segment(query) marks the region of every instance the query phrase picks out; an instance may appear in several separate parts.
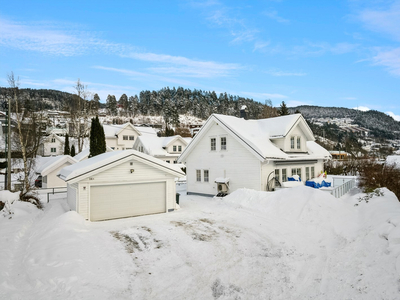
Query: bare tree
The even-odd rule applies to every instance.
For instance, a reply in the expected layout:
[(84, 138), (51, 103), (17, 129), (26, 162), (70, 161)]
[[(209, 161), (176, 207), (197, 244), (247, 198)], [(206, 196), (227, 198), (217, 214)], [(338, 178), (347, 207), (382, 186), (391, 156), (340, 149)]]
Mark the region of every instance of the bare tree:
[(89, 122), (90, 116), (88, 115), (87, 106), (88, 100), (92, 94), (87, 90), (87, 85), (84, 85), (79, 79), (74, 87), (75, 93), (72, 98), (70, 109), (70, 135), (76, 138), (78, 148), (78, 152), (81, 152), (83, 148), (84, 138), (88, 136), (89, 132)]
[(19, 78), (15, 79), (13, 72), (8, 75), (8, 82), (12, 92), (12, 102), (10, 106), (10, 111), (13, 111), (17, 127), (15, 136), (17, 140), (18, 147), (21, 151), (23, 163), (23, 171), (24, 175), (22, 181), (22, 189), (19, 196), (20, 200), (28, 201), (39, 207), (41, 206), (38, 198), (32, 194), (32, 188), (31, 181), (33, 173), (35, 158), (38, 149), (41, 141), (41, 132), (40, 123), (38, 119), (38, 115), (33, 111), (26, 109), (19, 99), (18, 94)]

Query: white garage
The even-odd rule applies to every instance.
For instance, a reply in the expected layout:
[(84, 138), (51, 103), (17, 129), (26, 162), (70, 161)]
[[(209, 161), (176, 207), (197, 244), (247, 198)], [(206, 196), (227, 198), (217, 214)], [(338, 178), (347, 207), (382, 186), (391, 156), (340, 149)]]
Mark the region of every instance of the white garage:
[(175, 184), (175, 178), (184, 176), (183, 172), (177, 167), (150, 156), (134, 150), (125, 150), (105, 153), (65, 168), (60, 171), (59, 177), (66, 181), (68, 185), (67, 199), (71, 210), (75, 210), (87, 220), (96, 221), (130, 217), (173, 211), (176, 207), (175, 197), (176, 193)]

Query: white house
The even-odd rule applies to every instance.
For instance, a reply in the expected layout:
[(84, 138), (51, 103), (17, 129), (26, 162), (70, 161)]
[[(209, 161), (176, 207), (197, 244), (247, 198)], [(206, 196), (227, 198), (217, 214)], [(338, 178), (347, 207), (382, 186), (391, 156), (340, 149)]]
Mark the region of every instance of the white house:
[(230, 192), (243, 187), (261, 191), (272, 190), (275, 185), (287, 181), (292, 175), (299, 175), (303, 182), (316, 176), (322, 171), (324, 161), (331, 158), (329, 152), (314, 142), (313, 134), (302, 115), (298, 114), (258, 120), (247, 120), (231, 116), (212, 114), (179, 158), (178, 161), (186, 165), (187, 181), (187, 194), (215, 195), (220, 192)]
[(59, 177), (67, 182), (67, 201), (71, 209), (76, 211), (86, 219), (92, 221), (97, 221), (173, 211), (176, 207), (176, 193), (175, 178), (184, 176), (183, 172), (177, 167), (135, 150), (124, 150), (105, 153), (77, 163), (60, 171)]
[(148, 134), (156, 136), (157, 135), (153, 128), (149, 127), (136, 127), (129, 122), (121, 125), (103, 125), (106, 141), (106, 145), (113, 150), (121, 150), (132, 149), (134, 143), (138, 136), (144, 134)]
[(133, 146), (133, 149), (147, 154), (162, 160), (168, 163), (177, 163), (177, 159), (188, 145), (188, 140), (183, 138), (179, 135), (167, 137), (159, 137), (152, 135), (143, 135), (138, 137)]
[(36, 173), (40, 174), (42, 177), (42, 188), (66, 187), (67, 185), (65, 181), (60, 179), (57, 175), (62, 168), (69, 166), (77, 162), (75, 159), (68, 155), (60, 155), (62, 156), (46, 157), (39, 160), (39, 164), (36, 169)]
[(65, 142), (64, 137), (61, 137), (54, 133), (51, 133), (51, 134), (44, 138), (43, 143), (40, 145), (39, 154), (43, 156), (54, 156), (63, 155), (64, 153), (64, 144)]

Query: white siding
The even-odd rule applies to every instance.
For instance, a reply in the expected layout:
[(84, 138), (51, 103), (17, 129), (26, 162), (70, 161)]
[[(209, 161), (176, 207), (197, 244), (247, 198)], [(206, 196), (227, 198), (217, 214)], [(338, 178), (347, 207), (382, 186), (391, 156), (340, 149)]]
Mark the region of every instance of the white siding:
[(65, 163), (56, 169), (51, 172), (47, 174), (47, 182), (46, 186), (47, 188), (60, 187), (65, 187), (67, 186), (66, 182), (58, 177), (57, 174), (59, 174), (60, 170), (65, 167), (70, 165), (72, 164), (68, 162), (66, 163)]
[(89, 207), (89, 188), (88, 184), (83, 183), (79, 183), (78, 186), (79, 203), (78, 206), (78, 213), (82, 216), (87, 220), (89, 219), (89, 212), (90, 214)]
[[(229, 184), (229, 192), (245, 187), (251, 189), (260, 190), (261, 186), (261, 174), (260, 161), (254, 155), (231, 136), (220, 126), (214, 123), (213, 125), (192, 151), (185, 162), (187, 174), (187, 192), (198, 193), (213, 195), (217, 194), (217, 186), (214, 180), (219, 177), (226, 177), (230, 179)], [(210, 151), (210, 137), (215, 137), (217, 142), (216, 151)], [(220, 141), (221, 136), (227, 137), (227, 150), (221, 150)], [(197, 183), (196, 179), (196, 170), (202, 170), (202, 181)], [(209, 183), (204, 182), (203, 173), (204, 170), (209, 170)]]
[(72, 184), (67, 184), (67, 202), (71, 210), (77, 211), (76, 203), (77, 195), (76, 185), (75, 184), (71, 185)]
[[(306, 142), (306, 137), (304, 133), (301, 129), (299, 125), (295, 126), (285, 138), (284, 146), (283, 150), (287, 152), (305, 152), (307, 151)], [(297, 149), (297, 137), (301, 137), (301, 150)], [(291, 137), (293, 137), (295, 138), (294, 143), (295, 141), (295, 148), (293, 149), (291, 149), (291, 140), (290, 142)]]

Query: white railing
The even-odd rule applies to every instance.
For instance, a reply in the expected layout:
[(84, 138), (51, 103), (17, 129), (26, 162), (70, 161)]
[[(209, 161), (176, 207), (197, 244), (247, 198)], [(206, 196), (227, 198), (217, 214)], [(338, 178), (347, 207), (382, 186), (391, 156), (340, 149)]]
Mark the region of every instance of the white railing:
[(353, 179), (343, 180), (344, 183), (335, 187), (334, 188), (330, 190), (325, 190), (328, 191), (336, 198), (339, 198), (343, 196), (345, 194), (351, 189), (355, 187), (356, 184), (355, 179), (356, 178), (351, 178)]

